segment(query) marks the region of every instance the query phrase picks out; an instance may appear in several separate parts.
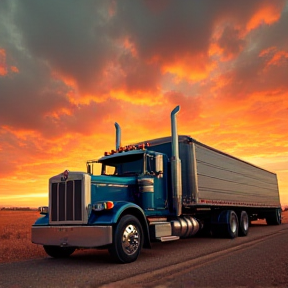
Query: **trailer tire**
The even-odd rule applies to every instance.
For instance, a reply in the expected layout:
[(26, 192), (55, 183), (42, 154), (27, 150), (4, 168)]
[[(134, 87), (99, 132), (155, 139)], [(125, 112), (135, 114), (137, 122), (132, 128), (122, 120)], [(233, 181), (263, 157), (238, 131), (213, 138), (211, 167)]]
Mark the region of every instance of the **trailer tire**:
[(240, 215), (239, 215), (238, 219), (240, 219), (239, 222), (239, 236), (247, 236), (249, 229), (249, 217), (246, 211), (241, 211)]
[(232, 239), (236, 238), (238, 235), (238, 233), (239, 227), (237, 214), (232, 210), (229, 210), (228, 213), (228, 222), (227, 227), (228, 237)]
[(273, 209), (273, 211), (266, 216), (266, 223), (269, 225), (280, 225), (282, 221), (281, 214), (281, 209), (277, 208), (278, 209)]
[(142, 227), (139, 220), (134, 216), (130, 215), (126, 215), (121, 218), (116, 227), (114, 231), (113, 240), (113, 244), (108, 248), (109, 252), (113, 257), (116, 261), (123, 263), (130, 263), (136, 260), (139, 255), (143, 245), (144, 236)]
[(50, 256), (54, 258), (66, 258), (70, 256), (76, 249), (77, 248), (71, 247), (64, 247), (56, 246), (44, 245), (43, 247), (46, 253)]

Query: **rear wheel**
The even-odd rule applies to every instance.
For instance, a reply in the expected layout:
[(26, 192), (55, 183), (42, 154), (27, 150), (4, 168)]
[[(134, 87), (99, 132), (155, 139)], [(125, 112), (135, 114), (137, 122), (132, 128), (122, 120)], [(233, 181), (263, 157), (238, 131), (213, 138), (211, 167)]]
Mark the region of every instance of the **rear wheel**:
[(113, 242), (109, 249), (109, 253), (118, 261), (122, 263), (129, 263), (135, 261), (138, 257), (140, 253), (143, 243), (143, 232), (142, 227), (138, 219), (131, 215), (124, 215), (120, 220), (115, 229), (113, 237)]
[(65, 258), (70, 256), (75, 250), (75, 248), (73, 247), (68, 247), (52, 246), (44, 245), (43, 247), (46, 253), (50, 256), (54, 258)]
[(277, 208), (278, 209), (273, 209), (273, 211), (266, 216), (266, 223), (269, 225), (280, 225), (282, 221), (281, 218), (281, 209)]
[(241, 211), (241, 214), (239, 216), (239, 236), (246, 236), (248, 234), (249, 226), (249, 217), (246, 211)]
[(238, 219), (237, 215), (234, 211), (230, 210), (229, 212), (228, 210), (228, 223), (227, 227), (228, 237), (230, 237), (232, 239), (237, 237), (238, 235)]
[(215, 210), (215, 214), (212, 214), (211, 219), (211, 224), (210, 228), (211, 234), (212, 236), (221, 237), (227, 237), (232, 239), (237, 237), (238, 235), (239, 227), (237, 214), (232, 210), (224, 210), (217, 213)]

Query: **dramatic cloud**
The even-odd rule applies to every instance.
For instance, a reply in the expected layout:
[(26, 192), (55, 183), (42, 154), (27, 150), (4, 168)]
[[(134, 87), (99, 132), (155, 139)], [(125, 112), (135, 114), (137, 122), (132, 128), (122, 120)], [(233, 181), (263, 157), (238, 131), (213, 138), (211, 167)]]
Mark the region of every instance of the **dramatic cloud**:
[(85, 160), (101, 156), (104, 151), (114, 148), (115, 140), (114, 121), (119, 122), (122, 127), (123, 143), (133, 143), (143, 140), (170, 135), (170, 112), (177, 105), (182, 105), (179, 117), (179, 134), (189, 134), (198, 140), (270, 170), (277, 172), (282, 202), (288, 205), (288, 154), (287, 150), (288, 130), (287, 126), (288, 114), (288, 0), (271, 1), (267, 0), (241, 1), (175, 1), (171, 0), (101, 1), (35, 1), (5, 0), (0, 2), (0, 176), (0, 205), (20, 203), (19, 195), (30, 195), (32, 204), (38, 205), (47, 191), (47, 178), (66, 169), (85, 170)]

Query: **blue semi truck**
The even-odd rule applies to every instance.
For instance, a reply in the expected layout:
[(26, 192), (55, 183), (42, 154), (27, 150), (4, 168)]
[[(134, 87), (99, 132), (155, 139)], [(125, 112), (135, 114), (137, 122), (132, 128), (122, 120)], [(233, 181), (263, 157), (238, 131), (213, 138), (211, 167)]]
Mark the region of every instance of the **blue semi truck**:
[[(121, 147), (121, 128), (116, 122), (116, 147), (99, 159), (87, 161), (87, 172), (78, 172), (66, 171), (49, 179), (49, 207), (39, 207), (42, 217), (37, 220), (32, 227), (32, 242), (43, 246), (48, 255), (57, 258), (70, 256), (77, 248), (107, 248), (112, 256), (119, 262), (128, 263), (136, 260), (142, 248), (151, 248), (151, 241), (172, 241), (193, 236), (201, 230), (206, 231), (213, 235), (232, 238), (248, 235), (250, 220), (265, 219), (268, 225), (281, 225), (281, 208), (276, 174), (263, 169), (222, 152), (197, 141), (189, 136), (177, 135), (177, 116), (181, 107), (177, 106), (171, 113), (171, 136)], [(94, 176), (95, 165), (101, 165), (101, 172)]]

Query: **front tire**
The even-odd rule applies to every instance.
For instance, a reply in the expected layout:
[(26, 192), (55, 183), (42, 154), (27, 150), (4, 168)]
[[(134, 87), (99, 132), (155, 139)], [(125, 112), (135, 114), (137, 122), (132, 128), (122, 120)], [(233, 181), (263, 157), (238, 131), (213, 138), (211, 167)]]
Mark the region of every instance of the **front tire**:
[(120, 220), (115, 229), (113, 237), (113, 242), (109, 249), (109, 253), (118, 261), (122, 263), (130, 263), (136, 260), (139, 255), (143, 245), (143, 230), (141, 225), (138, 219), (131, 215), (124, 215)]
[(73, 247), (68, 247), (52, 246), (44, 245), (43, 247), (46, 253), (50, 256), (54, 258), (66, 258), (70, 256), (76, 249)]

